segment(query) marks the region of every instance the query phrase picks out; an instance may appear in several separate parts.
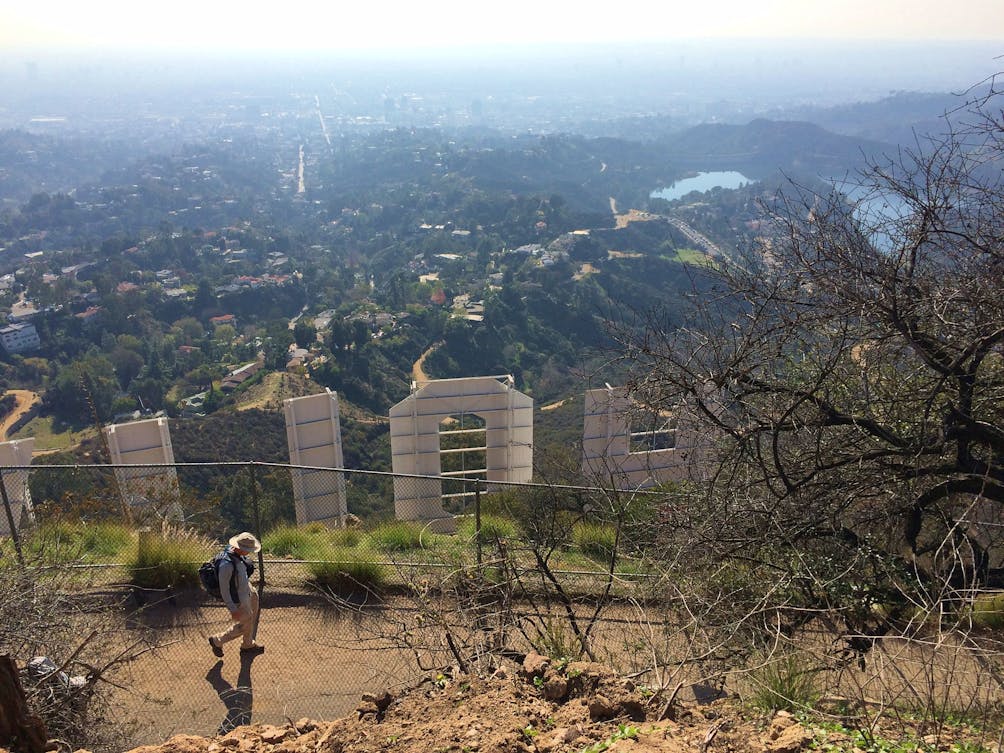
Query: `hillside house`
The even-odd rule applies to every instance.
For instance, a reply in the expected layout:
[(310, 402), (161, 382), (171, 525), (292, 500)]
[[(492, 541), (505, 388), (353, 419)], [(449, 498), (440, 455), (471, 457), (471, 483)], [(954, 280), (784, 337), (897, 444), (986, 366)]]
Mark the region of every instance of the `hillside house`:
[(210, 318), (210, 323), (214, 328), (222, 325), (230, 325), (236, 327), (237, 325), (237, 320), (235, 315), (231, 314), (225, 314), (223, 315), (215, 316)]
[(81, 312), (74, 314), (75, 318), (80, 321), (83, 327), (87, 328), (91, 328), (97, 325), (100, 320), (100, 316), (103, 310), (101, 307), (91, 306)]
[(40, 347), (40, 339), (34, 324), (29, 322), (16, 322), (0, 329), (0, 343), (9, 354), (32, 351)]
[(232, 371), (223, 379), (220, 386), (220, 390), (225, 393), (229, 393), (236, 389), (253, 376), (263, 367), (261, 362), (255, 361)]

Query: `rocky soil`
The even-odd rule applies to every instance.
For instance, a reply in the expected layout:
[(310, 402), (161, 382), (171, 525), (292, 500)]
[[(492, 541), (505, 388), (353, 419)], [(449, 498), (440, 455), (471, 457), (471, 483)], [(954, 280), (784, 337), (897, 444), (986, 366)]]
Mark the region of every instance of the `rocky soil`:
[(531, 653), (520, 668), (500, 669), (490, 678), (436, 676), (397, 696), (384, 693), (364, 696), (354, 715), (330, 723), (303, 719), (282, 725), (244, 725), (212, 739), (178, 734), (162, 744), (139, 747), (129, 753), (375, 753), (380, 750), (401, 753), (491, 752), (548, 753), (654, 752), (791, 753), (811, 749), (865, 753), (865, 749), (927, 752), (968, 750), (1001, 753), (999, 744), (961, 744), (944, 735), (896, 745), (864, 746), (839, 725), (807, 726), (786, 712), (756, 715), (729, 698), (700, 702), (692, 692), (682, 693), (671, 703), (664, 697), (615, 674), (603, 665), (585, 662), (558, 663)]

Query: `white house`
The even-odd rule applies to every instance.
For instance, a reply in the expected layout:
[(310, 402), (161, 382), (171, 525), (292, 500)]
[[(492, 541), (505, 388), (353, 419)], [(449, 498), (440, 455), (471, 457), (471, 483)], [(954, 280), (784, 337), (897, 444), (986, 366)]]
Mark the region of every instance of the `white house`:
[(30, 322), (17, 322), (0, 328), (0, 343), (8, 353), (18, 353), (30, 351), (36, 349), (40, 346), (40, 339), (34, 324)]

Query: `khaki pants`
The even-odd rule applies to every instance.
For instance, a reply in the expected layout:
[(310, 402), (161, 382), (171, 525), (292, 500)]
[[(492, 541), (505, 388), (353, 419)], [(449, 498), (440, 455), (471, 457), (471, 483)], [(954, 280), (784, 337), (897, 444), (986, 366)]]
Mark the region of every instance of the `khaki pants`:
[(256, 589), (251, 588), (250, 595), (250, 609), (241, 606), (236, 620), (228, 631), (212, 637), (215, 643), (221, 645), (238, 637), (242, 637), (242, 648), (247, 648), (254, 645), (253, 632), (259, 609), (259, 597)]

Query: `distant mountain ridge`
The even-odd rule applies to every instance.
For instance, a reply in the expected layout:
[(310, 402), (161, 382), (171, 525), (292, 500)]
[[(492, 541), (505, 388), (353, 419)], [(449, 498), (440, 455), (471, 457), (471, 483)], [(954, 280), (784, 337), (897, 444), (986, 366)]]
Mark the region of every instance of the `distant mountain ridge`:
[(854, 137), (910, 146), (920, 137), (928, 135), (937, 136), (945, 131), (945, 114), (957, 111), (969, 98), (987, 94), (987, 86), (980, 86), (962, 93), (900, 91), (876, 101), (848, 103), (829, 107), (806, 106), (781, 110), (776, 119), (803, 120), (817, 124), (832, 132)]
[(695, 169), (737, 169), (760, 173), (777, 171), (822, 174), (840, 173), (863, 166), (868, 158), (895, 151), (895, 145), (833, 133), (813, 123), (794, 121), (776, 121), (760, 118), (743, 125), (723, 124), (703, 124), (669, 136), (659, 142), (668, 160), (680, 166)]

